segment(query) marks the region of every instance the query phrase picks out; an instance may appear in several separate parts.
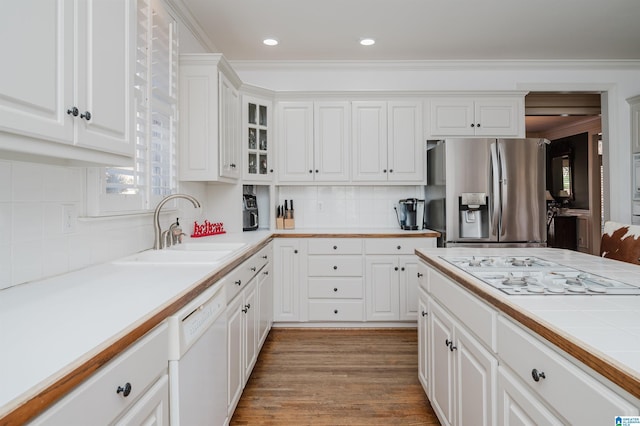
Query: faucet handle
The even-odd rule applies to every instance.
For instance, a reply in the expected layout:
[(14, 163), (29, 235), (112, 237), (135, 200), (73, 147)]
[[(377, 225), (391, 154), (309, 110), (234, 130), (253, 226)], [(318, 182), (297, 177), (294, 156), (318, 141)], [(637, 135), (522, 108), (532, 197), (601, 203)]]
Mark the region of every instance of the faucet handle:
[(166, 230), (162, 232), (161, 237), (161, 245), (160, 249), (167, 247), (170, 247), (172, 244), (172, 235), (170, 231)]

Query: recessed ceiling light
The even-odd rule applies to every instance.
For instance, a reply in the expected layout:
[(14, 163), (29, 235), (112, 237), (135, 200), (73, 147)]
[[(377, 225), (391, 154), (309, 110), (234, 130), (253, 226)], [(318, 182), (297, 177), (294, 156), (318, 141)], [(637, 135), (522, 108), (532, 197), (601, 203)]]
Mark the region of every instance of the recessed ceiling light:
[(360, 44), (364, 46), (370, 46), (375, 44), (375, 40), (371, 38), (364, 38), (360, 40)]
[(263, 40), (263, 44), (267, 45), (268, 46), (274, 46), (278, 45), (279, 41), (273, 38), (267, 38)]

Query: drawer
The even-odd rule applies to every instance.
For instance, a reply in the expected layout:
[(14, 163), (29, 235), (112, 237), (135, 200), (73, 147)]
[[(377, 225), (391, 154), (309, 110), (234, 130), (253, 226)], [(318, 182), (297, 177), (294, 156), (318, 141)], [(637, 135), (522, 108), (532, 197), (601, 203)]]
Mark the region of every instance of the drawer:
[(310, 278), (308, 281), (308, 298), (321, 298), (360, 299), (363, 297), (363, 278)]
[[(118, 416), (126, 410), (167, 370), (168, 362), (168, 329), (166, 321), (143, 337), (135, 344), (100, 369), (73, 391), (33, 421), (31, 425), (57, 424), (55, 425), (90, 424), (109, 424)], [(119, 387), (124, 387), (128, 382), (131, 386), (131, 390), (127, 397), (117, 391)]]
[(362, 254), (362, 239), (358, 238), (354, 238), (336, 239), (337, 238), (326, 239), (320, 238), (322, 239), (310, 239), (308, 242), (308, 253), (312, 255), (315, 254)]
[(223, 278), (227, 302), (231, 301), (247, 283), (253, 279), (257, 274), (266, 264), (272, 260), (272, 253), (271, 244), (269, 244), (256, 253), (237, 267)]
[(431, 296), (435, 298), (455, 316), (488, 347), (495, 351), (496, 346), (495, 339), (495, 327), (497, 315), (496, 311), (455, 283), (441, 274), (430, 269), (428, 277), (428, 286)]
[(420, 248), (426, 248), (435, 247), (435, 238), (369, 238), (365, 240), (365, 254), (415, 254), (415, 249)]
[(342, 256), (308, 256), (308, 276), (330, 277), (341, 276), (348, 276), (359, 277), (363, 276), (363, 260), (362, 256), (350, 255), (346, 255)]
[(337, 300), (333, 301), (319, 300), (309, 301), (309, 321), (364, 321), (364, 303), (360, 300)]
[[(621, 397), (541, 341), (508, 319), (501, 316), (497, 323), (497, 332), (498, 354), (502, 361), (507, 366), (535, 392), (560, 414), (571, 424), (609, 424), (616, 415), (638, 415), (638, 409)], [(533, 377), (533, 369), (544, 373), (545, 377), (536, 382)]]

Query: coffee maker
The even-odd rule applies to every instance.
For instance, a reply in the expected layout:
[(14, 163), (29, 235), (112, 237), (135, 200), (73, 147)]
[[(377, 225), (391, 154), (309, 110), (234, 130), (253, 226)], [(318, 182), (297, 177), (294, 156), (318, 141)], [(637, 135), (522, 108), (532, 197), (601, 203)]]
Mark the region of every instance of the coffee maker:
[(419, 230), (423, 228), (424, 210), (424, 200), (420, 200), (415, 198), (399, 199), (398, 207), (394, 207), (400, 228), (404, 230)]
[(250, 231), (258, 229), (259, 223), (257, 200), (256, 195), (245, 193), (243, 196), (243, 207), (242, 211), (243, 221), (243, 231)]

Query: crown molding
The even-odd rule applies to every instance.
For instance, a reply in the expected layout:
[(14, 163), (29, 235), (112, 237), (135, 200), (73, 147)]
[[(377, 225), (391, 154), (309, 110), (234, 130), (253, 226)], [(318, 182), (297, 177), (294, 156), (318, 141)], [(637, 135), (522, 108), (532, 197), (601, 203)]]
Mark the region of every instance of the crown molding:
[(595, 69), (640, 70), (640, 60), (423, 60), (357, 61), (305, 61), (275, 60), (271, 61), (249, 60), (229, 60), (234, 69), (246, 71), (257, 70), (325, 70), (329, 69), (338, 70), (384, 70), (407, 71), (442, 70), (475, 70), (548, 69), (552, 70), (561, 69)]
[(182, 0), (164, 0), (175, 16), (181, 20), (183, 24), (187, 27), (199, 43), (208, 49), (209, 52), (217, 52), (218, 50), (216, 46), (197, 22), (194, 17), (190, 9), (186, 6)]

